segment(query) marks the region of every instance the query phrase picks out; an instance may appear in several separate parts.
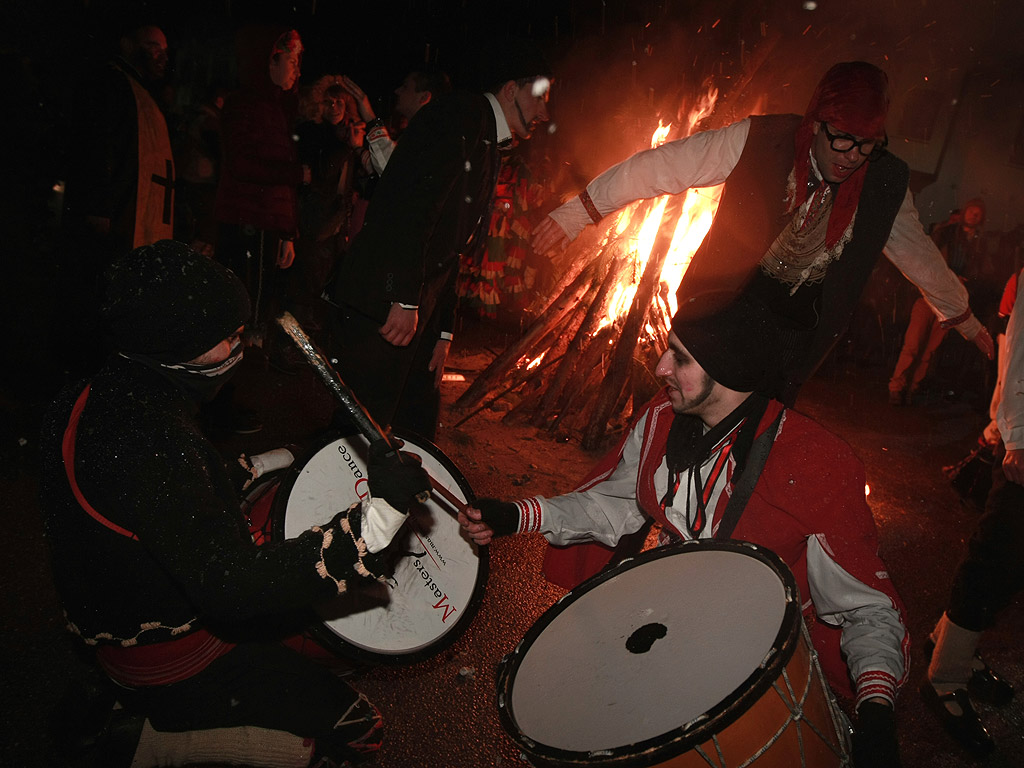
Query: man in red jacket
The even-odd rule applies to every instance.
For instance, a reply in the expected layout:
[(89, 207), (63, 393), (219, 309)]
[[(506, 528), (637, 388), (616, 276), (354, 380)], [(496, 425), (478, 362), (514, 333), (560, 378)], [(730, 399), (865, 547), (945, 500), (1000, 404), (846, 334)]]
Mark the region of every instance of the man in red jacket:
[[(792, 569), (803, 599), (813, 641), (830, 682), (837, 692), (854, 695), (858, 719), (854, 750), (856, 766), (895, 766), (899, 764), (892, 706), (906, 675), (909, 637), (903, 622), (900, 600), (877, 553), (877, 532), (864, 496), (864, 469), (848, 445), (813, 421), (760, 394), (777, 373), (776, 328), (769, 312), (758, 304), (707, 293), (686, 303), (673, 319), (669, 345), (655, 369), (666, 388), (645, 407), (617, 449), (604, 458), (580, 488), (552, 499), (533, 497), (512, 503), (483, 498), (459, 520), (478, 545), (504, 533), (541, 532), (552, 546), (545, 561), (545, 576), (564, 586), (573, 586), (605, 565), (619, 539), (640, 529), (649, 518), (661, 525), (661, 543), (700, 539), (740, 539), (774, 550)], [(752, 490), (744, 505), (742, 487), (752, 481)]]

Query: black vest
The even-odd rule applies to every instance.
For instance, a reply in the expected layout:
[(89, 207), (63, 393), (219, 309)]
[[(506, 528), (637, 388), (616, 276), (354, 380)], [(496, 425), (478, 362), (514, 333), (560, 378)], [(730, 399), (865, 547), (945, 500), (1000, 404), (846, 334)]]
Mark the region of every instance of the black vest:
[[(747, 288), (758, 273), (760, 261), (793, 215), (786, 212), (786, 189), (795, 154), (795, 135), (802, 117), (794, 115), (751, 116), (750, 131), (740, 159), (727, 180), (712, 227), (694, 257), (676, 293), (680, 301), (707, 291)], [(820, 290), (820, 317), (816, 326), (799, 340), (801, 347), (787, 364), (778, 391), (767, 393), (791, 405), (800, 386), (810, 377), (845, 330), (888, 237), (907, 190), (909, 170), (905, 163), (887, 152), (880, 159), (869, 162), (851, 239), (838, 259), (829, 264), (822, 285), (798, 288)]]

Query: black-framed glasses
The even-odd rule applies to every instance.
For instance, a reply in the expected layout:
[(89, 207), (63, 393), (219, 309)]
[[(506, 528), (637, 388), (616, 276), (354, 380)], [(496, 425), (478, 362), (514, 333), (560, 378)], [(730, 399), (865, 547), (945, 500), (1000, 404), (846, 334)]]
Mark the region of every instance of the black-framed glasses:
[(888, 143), (887, 135), (882, 139), (866, 139), (858, 140), (851, 136), (844, 134), (834, 134), (830, 131), (826, 122), (821, 121), (820, 125), (829, 141), (831, 149), (837, 152), (844, 153), (856, 148), (861, 156), (874, 160), (881, 156)]

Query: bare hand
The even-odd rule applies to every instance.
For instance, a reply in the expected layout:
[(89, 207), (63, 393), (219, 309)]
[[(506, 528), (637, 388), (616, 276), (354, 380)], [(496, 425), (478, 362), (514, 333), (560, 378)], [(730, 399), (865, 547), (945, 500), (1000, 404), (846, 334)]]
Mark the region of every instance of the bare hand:
[(994, 360), (995, 350), (993, 341), (989, 333), (985, 328), (981, 328), (978, 334), (971, 340), (989, 360)]
[(1002, 466), (1005, 477), (1010, 481), (1024, 486), (1024, 449), (1008, 449), (1003, 460)]
[(435, 388), (440, 388), (443, 376), (446, 359), (448, 355), (451, 343), (449, 339), (439, 339), (435, 345), (431, 359), (428, 365), (428, 370), (434, 372), (435, 376), (434, 384)]
[(377, 118), (366, 94), (352, 79), (347, 76), (342, 76), (342, 87), (351, 95), (355, 98), (360, 116), (364, 122), (369, 122)]
[(213, 244), (197, 239), (192, 241), (189, 245), (191, 249), (200, 254), (209, 258), (213, 258), (215, 254), (215, 249)]
[(290, 240), (281, 241), (276, 263), (277, 267), (281, 269), (287, 269), (293, 264), (295, 257), (295, 253), (294, 242)]
[(419, 312), (415, 309), (406, 309), (396, 303), (391, 306), (386, 323), (380, 327), (379, 332), (384, 339), (395, 346), (408, 346), (414, 336), (417, 326)]
[(467, 506), (464, 511), (458, 512), (458, 520), (460, 525), (478, 546), (485, 546), (489, 544), (494, 536), (493, 531), (487, 524), (482, 522), (482, 515), (481, 511), (475, 508)]
[(544, 255), (554, 249), (563, 250), (569, 245), (569, 239), (562, 228), (553, 218), (547, 217), (535, 228), (531, 237), (531, 245), (537, 254)]

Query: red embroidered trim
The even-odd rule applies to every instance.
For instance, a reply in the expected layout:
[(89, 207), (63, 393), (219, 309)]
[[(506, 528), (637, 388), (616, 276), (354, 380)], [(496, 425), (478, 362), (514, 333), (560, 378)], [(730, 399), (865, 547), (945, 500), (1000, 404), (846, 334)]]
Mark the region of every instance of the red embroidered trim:
[(956, 326), (964, 322), (971, 317), (972, 312), (968, 308), (963, 314), (946, 320), (940, 321), (939, 326), (944, 329), (948, 329)]
[(600, 223), (602, 217), (592, 200), (588, 192), (585, 190), (578, 195), (587, 213), (595, 224)]
[(117, 645), (102, 645), (96, 648), (96, 660), (113, 680), (131, 687), (164, 685), (188, 679), (203, 670), (211, 663), (234, 648), (236, 644), (223, 641), (206, 631), (201, 629), (193, 633), (167, 641), (146, 645), (123, 646)]
[(519, 533), (530, 533), (539, 532), (541, 523), (541, 509), (539, 501), (533, 497), (515, 502), (520, 512)]
[(75, 402), (62, 442), (62, 456), (67, 477), (74, 497), (84, 511), (101, 524), (114, 532), (127, 537), (138, 542), (138, 537), (132, 532), (110, 521), (92, 507), (84, 497), (76, 481), (74, 465), (74, 452), (78, 423), (85, 406), (91, 386), (87, 385)]
[(856, 706), (868, 698), (877, 697), (885, 698), (891, 701), (895, 700), (898, 684), (894, 677), (886, 672), (876, 670), (862, 673), (857, 681)]

